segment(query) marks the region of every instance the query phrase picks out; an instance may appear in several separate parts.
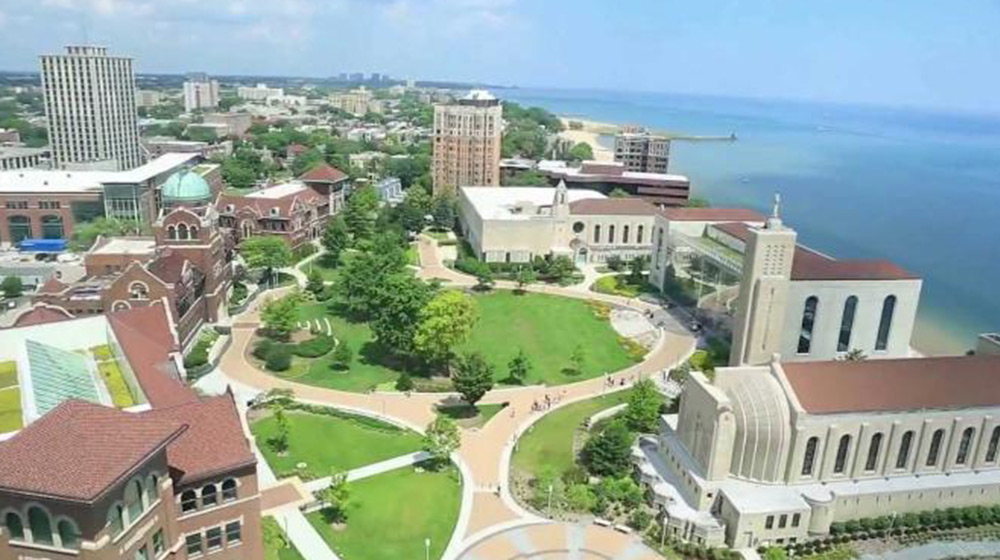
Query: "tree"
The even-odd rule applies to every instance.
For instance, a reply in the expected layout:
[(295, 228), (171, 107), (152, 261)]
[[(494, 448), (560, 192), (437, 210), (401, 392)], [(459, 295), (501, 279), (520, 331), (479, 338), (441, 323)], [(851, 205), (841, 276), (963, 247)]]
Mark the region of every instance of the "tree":
[(585, 362), (585, 358), (582, 345), (577, 344), (569, 357), (570, 364), (568, 367), (569, 372), (575, 375), (579, 375), (583, 370)]
[(468, 295), (458, 291), (445, 291), (435, 296), (425, 307), (420, 314), (421, 320), (414, 335), (414, 348), (429, 362), (447, 364), (452, 354), (452, 349), (466, 340), (478, 317), (478, 312), (474, 300)]
[(645, 283), (645, 279), (643, 273), (645, 266), (645, 260), (641, 257), (634, 257), (629, 263), (630, 274), (629, 275), (628, 280), (630, 284), (641, 286)]
[(20, 297), (23, 292), (23, 282), (19, 276), (6, 276), (0, 285), (0, 291), (2, 291), (5, 298), (13, 298)]
[(569, 279), (576, 270), (575, 266), (570, 258), (564, 255), (560, 255), (552, 259), (548, 266), (546, 273), (549, 280), (553, 282), (560, 283)]
[(345, 340), (339, 340), (332, 357), (332, 364), (335, 369), (342, 370), (347, 370), (350, 366), (351, 361), (353, 357), (353, 353)]
[(374, 227), (379, 205), (379, 196), (373, 187), (367, 186), (355, 191), (350, 197), (344, 211), (344, 218), (348, 231), (355, 242), (371, 239), (374, 234)]
[(583, 463), (592, 475), (617, 477), (627, 475), (631, 467), (631, 452), (633, 437), (631, 433), (623, 420), (615, 419), (602, 432), (590, 438), (583, 447), (582, 453)]
[(663, 396), (656, 387), (653, 381), (646, 378), (636, 383), (629, 394), (626, 408), (623, 415), (624, 420), (629, 429), (636, 432), (653, 433), (657, 431), (661, 408), (665, 400)]
[(508, 379), (518, 384), (522, 384), (530, 374), (532, 369), (532, 365), (529, 358), (523, 349), (519, 349), (517, 354), (512, 358), (508, 364)]
[(451, 418), (439, 414), (427, 428), (423, 441), (422, 449), (431, 455), (431, 464), (436, 465), (444, 464), (449, 460), (450, 456), (460, 446), (460, 436), (457, 425)]
[(350, 489), (347, 478), (347, 473), (343, 471), (333, 470), (330, 485), (325, 488), (321, 491), (320, 498), (324, 503), (324, 512), (328, 519), (335, 522), (342, 522), (346, 520), (346, 513), (350, 498)]
[(478, 269), (476, 276), (477, 283), (474, 289), (478, 291), (488, 291), (492, 289), (495, 283), (494, 276), (492, 270), (489, 266), (483, 266)]
[(426, 221), (426, 217), (430, 209), (430, 197), (424, 189), (418, 186), (415, 186), (406, 191), (406, 195), (403, 201), (396, 207), (397, 219), (401, 226), (408, 232), (416, 233), (420, 231), (424, 228)]
[(273, 338), (286, 341), (297, 327), (298, 313), (298, 307), (301, 301), (294, 293), (282, 298), (274, 300), (268, 300), (264, 305), (261, 311), (261, 320), (268, 335)]
[(695, 208), (706, 208), (711, 206), (710, 202), (706, 199), (697, 197), (690, 197), (686, 204), (686, 207)]
[(243, 240), (239, 247), (239, 252), (250, 269), (265, 269), (267, 278), (272, 277), (274, 269), (291, 265), (293, 261), (293, 255), (287, 244), (280, 238), (276, 236), (258, 236)]
[(399, 178), (403, 188), (408, 189), (415, 183), (422, 174), (428, 171), (429, 167), (429, 162), (426, 158), (414, 157), (394, 157), (389, 158), (385, 166), (385, 174), (389, 176)]
[(528, 170), (515, 173), (509, 177), (505, 176), (501, 176), (501, 186), (545, 186), (549, 185), (549, 181), (547, 177), (538, 171), (532, 170)]
[(322, 275), (318, 269), (312, 268), (307, 275), (307, 282), (306, 289), (314, 295), (319, 295), (325, 288)]
[(464, 355), (457, 361), (452, 380), (456, 390), (468, 404), (474, 406), (493, 386), (494, 369), (479, 352), (473, 352)]
[(289, 426), (287, 418), (284, 411), (284, 407), (280, 405), (274, 405), (272, 408), (275, 420), (276, 430), (275, 435), (270, 438), (268, 442), (274, 452), (280, 455), (287, 453), (289, 436)]
[(359, 254), (348, 262), (336, 279), (333, 290), (339, 297), (338, 304), (343, 305), (348, 312), (362, 319), (369, 319), (374, 317), (380, 298), (384, 297), (385, 289), (389, 277), (406, 271), (406, 256), (397, 238), (389, 234), (382, 234), (373, 239), (371, 250)]
[(768, 547), (765, 551), (762, 557), (765, 560), (786, 560), (788, 556), (784, 548), (780, 547)]
[(538, 275), (534, 269), (530, 266), (526, 266), (519, 269), (516, 276), (517, 288), (516, 292), (524, 293), (528, 285), (536, 283), (538, 279)]
[(370, 326), (375, 339), (381, 346), (403, 356), (412, 355), (414, 336), (421, 319), (421, 312), (433, 296), (434, 288), (408, 272), (400, 272), (387, 277), (375, 293), (372, 305), (372, 318)]
[(578, 142), (569, 149), (568, 154), (569, 161), (586, 161), (595, 159), (592, 147), (591, 145), (585, 142)]
[(125, 220), (109, 219), (102, 217), (97, 217), (89, 221), (75, 224), (69, 245), (70, 251), (81, 252), (91, 249), (98, 236), (110, 237), (132, 235), (136, 235), (143, 231), (143, 227), (137, 222)]
[(331, 265), (335, 265), (339, 264), (341, 253), (348, 247), (350, 239), (348, 229), (343, 217), (337, 216), (329, 222), (322, 236), (321, 243), (328, 254), (326, 258)]
[(431, 213), (436, 228), (449, 230), (454, 227), (455, 219), (455, 212), (456, 200), (452, 195), (446, 194), (440, 194), (434, 196), (431, 201)]

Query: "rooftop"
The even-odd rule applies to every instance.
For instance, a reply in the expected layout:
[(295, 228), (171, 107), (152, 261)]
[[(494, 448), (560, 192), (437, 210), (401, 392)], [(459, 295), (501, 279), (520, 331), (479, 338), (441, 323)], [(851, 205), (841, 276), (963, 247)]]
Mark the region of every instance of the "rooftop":
[(649, 184), (668, 183), (689, 183), (689, 178), (685, 175), (627, 171), (622, 163), (618, 162), (594, 161), (584, 161), (581, 167), (569, 166), (566, 162), (557, 160), (543, 160), (538, 163), (538, 170), (544, 172), (560, 175), (568, 178), (582, 181), (591, 180), (595, 182), (604, 180), (611, 181), (645, 183)]
[(619, 215), (652, 216), (656, 214), (657, 208), (641, 198), (623, 198), (585, 199), (570, 203), (571, 214), (576, 215)]
[(298, 179), (308, 182), (323, 182), (336, 183), (348, 179), (348, 175), (334, 167), (324, 163), (314, 167), (303, 174)]
[(895, 412), (934, 409), (949, 409), (1000, 406), (1000, 356), (955, 356), (944, 357), (851, 361), (798, 362), (780, 364), (783, 372), (803, 409), (812, 414), (826, 414), (860, 412)]
[(167, 153), (139, 167), (128, 171), (76, 171), (54, 170), (16, 170), (0, 172), (0, 193), (40, 192), (51, 193), (83, 193), (100, 191), (103, 184), (133, 184), (142, 183), (181, 166), (198, 157), (197, 153)]
[[(461, 187), (460, 192), (470, 203), (481, 218), (488, 220), (524, 220), (548, 216), (548, 213), (541, 210), (552, 205), (557, 190), (553, 187)], [(606, 199), (604, 195), (598, 192), (582, 189), (568, 189), (567, 194), (571, 206), (578, 201), (589, 199)]]
[(307, 189), (303, 183), (297, 181), (293, 181), (267, 187), (244, 195), (245, 198), (278, 199), (296, 195)]
[(660, 211), (661, 215), (671, 221), (729, 222), (749, 222), (762, 223), (767, 219), (761, 214), (752, 210), (740, 208), (700, 208), (682, 207), (680, 208), (665, 208)]
[(156, 244), (154, 238), (129, 237), (114, 237), (112, 238), (107, 238), (104, 243), (90, 251), (91, 254), (102, 255), (106, 254), (145, 255), (150, 255), (154, 253)]

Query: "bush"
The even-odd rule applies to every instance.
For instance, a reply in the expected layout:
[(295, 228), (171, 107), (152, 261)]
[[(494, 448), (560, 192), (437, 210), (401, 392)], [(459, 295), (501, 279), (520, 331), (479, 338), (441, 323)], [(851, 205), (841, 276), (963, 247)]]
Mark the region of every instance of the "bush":
[(232, 291), (229, 302), (232, 305), (239, 305), (248, 297), (249, 290), (245, 284), (241, 282), (234, 282)]
[(404, 391), (402, 392), (412, 391), (414, 388), (414, 383), (412, 378), (409, 374), (404, 372), (399, 377), (396, 382), (395, 387), (398, 391)]
[(578, 512), (589, 512), (593, 510), (596, 504), (597, 500), (589, 486), (585, 484), (574, 484), (569, 486), (566, 492), (567, 509)]
[(627, 524), (634, 529), (638, 531), (643, 531), (652, 522), (652, 515), (645, 509), (640, 507), (633, 510), (632, 511), (627, 520)]
[(279, 372), (286, 371), (291, 367), (292, 355), (292, 351), (287, 345), (275, 345), (269, 352), (265, 360), (265, 368), (271, 371)]
[(334, 351), (332, 364), (334, 368), (341, 370), (345, 370), (349, 368), (353, 357), (353, 353), (348, 345), (346, 341), (341, 340)]
[(319, 335), (311, 339), (296, 344), (293, 348), (293, 353), (297, 356), (308, 358), (317, 358), (325, 355), (333, 349), (336, 343), (333, 337), (326, 335)]
[(293, 255), (293, 262), (298, 262), (310, 256), (316, 252), (317, 248), (311, 243), (305, 243), (294, 250)]
[(267, 360), (267, 358), (270, 354), (272, 349), (279, 344), (270, 339), (264, 338), (259, 340), (252, 351), (252, 355), (259, 360)]

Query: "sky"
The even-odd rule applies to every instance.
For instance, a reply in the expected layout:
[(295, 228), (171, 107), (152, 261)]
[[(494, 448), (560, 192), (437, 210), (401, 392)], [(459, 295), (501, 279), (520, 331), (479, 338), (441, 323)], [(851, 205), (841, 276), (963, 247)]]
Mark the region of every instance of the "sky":
[(331, 76), (343, 72), (383, 72), (401, 78), (471, 81), (527, 87), (673, 92), (851, 102), (1000, 113), (1000, 0), (593, 0), (0, 0), (0, 70), (34, 70), (38, 54), (59, 52), (65, 44), (93, 43), (108, 46), (111, 52), (134, 57), (138, 72), (175, 73), (198, 71), (229, 75)]

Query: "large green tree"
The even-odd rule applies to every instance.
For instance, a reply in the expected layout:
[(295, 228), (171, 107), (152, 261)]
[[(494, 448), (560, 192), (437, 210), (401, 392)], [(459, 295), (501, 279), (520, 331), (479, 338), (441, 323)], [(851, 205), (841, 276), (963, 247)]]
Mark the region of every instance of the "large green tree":
[(348, 200), (344, 213), (344, 217), (348, 230), (355, 242), (371, 239), (374, 234), (379, 205), (379, 196), (373, 187), (367, 186), (354, 191)]
[(376, 292), (372, 304), (372, 318), (370, 326), (375, 339), (385, 348), (398, 355), (409, 356), (413, 353), (414, 336), (421, 319), (421, 313), (433, 295), (433, 288), (407, 271), (387, 275)]
[(476, 304), (472, 297), (459, 291), (445, 291), (436, 295), (421, 312), (421, 321), (414, 336), (414, 348), (429, 362), (447, 365), (455, 348), (467, 339), (478, 317), (478, 312)]
[(594, 159), (594, 155), (592, 147), (587, 142), (578, 142), (569, 149), (568, 156), (571, 161), (585, 161)]
[(636, 383), (629, 394), (626, 408), (623, 414), (626, 425), (633, 431), (645, 433), (653, 433), (657, 431), (661, 408), (665, 401), (663, 396), (650, 379), (643, 379)]
[(451, 418), (439, 414), (427, 427), (423, 441), (423, 450), (431, 455), (432, 463), (436, 465), (446, 464), (453, 452), (457, 450), (460, 444), (460, 436), (457, 425)]
[(488, 363), (481, 353), (472, 352), (462, 356), (456, 361), (455, 370), (452, 376), (452, 381), (456, 390), (468, 404), (475, 406), (489, 390), (493, 388), (494, 367)]
[(602, 432), (590, 438), (583, 447), (582, 454), (583, 463), (591, 474), (599, 476), (622, 476), (628, 473), (631, 467), (631, 452), (633, 436), (623, 420), (615, 419)]
[(298, 318), (298, 308), (301, 303), (301, 298), (296, 294), (291, 294), (282, 298), (267, 301), (261, 311), (261, 320), (265, 330), (269, 336), (282, 340), (288, 340), (291, 333), (296, 330)]
[(518, 384), (522, 384), (530, 374), (532, 369), (531, 361), (523, 349), (519, 349), (517, 354), (512, 358), (508, 364), (508, 379)]
[(330, 220), (324, 231), (321, 242), (326, 252), (326, 261), (332, 265), (339, 265), (341, 254), (349, 245), (350, 237), (346, 223), (341, 216), (337, 216)]
[(242, 241), (239, 247), (239, 252), (250, 269), (264, 269), (269, 278), (273, 273), (274, 269), (290, 266), (293, 261), (293, 255), (284, 240), (276, 236), (255, 236)]
[(370, 250), (359, 253), (345, 265), (335, 282), (334, 288), (339, 304), (344, 306), (349, 313), (363, 319), (369, 319), (373, 317), (388, 277), (403, 272), (406, 266), (405, 254), (396, 235), (382, 234), (374, 239)]
[(431, 201), (431, 213), (433, 217), (435, 227), (442, 229), (453, 229), (456, 215), (456, 208), (457, 202), (453, 195), (446, 194), (435, 195)]

